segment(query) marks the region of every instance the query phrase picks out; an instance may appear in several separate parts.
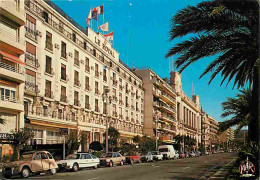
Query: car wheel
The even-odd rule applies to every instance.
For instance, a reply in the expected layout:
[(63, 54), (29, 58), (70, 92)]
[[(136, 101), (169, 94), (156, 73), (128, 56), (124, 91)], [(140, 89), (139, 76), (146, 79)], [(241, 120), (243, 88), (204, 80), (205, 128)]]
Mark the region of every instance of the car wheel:
[(73, 172), (77, 172), (79, 168), (77, 163), (74, 163), (72, 169)]
[(93, 167), (93, 169), (97, 169), (98, 167), (98, 165), (97, 165)]
[(29, 168), (23, 168), (21, 172), (21, 177), (24, 178), (28, 178), (30, 174), (30, 172)]
[(123, 160), (121, 161), (120, 162), (120, 166), (123, 166), (124, 164)]
[(113, 161), (110, 161), (109, 163), (109, 167), (113, 167)]
[(55, 167), (54, 169), (50, 169), (49, 171), (51, 175), (57, 174), (56, 173), (57, 171)]

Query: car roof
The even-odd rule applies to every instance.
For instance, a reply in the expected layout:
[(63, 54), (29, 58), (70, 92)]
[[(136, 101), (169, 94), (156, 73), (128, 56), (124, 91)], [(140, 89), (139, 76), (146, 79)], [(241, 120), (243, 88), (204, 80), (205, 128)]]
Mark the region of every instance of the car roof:
[(31, 154), (40, 152), (49, 153), (48, 151), (42, 151), (44, 150), (40, 151), (42, 150), (38, 151), (29, 151), (21, 153), (25, 155), (26, 154)]

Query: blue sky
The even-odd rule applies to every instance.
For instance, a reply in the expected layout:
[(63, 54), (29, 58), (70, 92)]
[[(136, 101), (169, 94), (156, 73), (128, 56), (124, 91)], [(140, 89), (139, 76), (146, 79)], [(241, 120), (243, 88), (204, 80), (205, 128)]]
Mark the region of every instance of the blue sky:
[[(86, 18), (88, 15), (90, 8), (104, 4), (105, 22), (109, 20), (109, 27), (110, 31), (114, 31), (114, 47), (120, 54), (120, 58), (131, 67), (149, 67), (162, 77), (169, 77), (169, 60), (165, 59), (164, 56), (167, 52), (178, 40), (170, 42), (169, 40), (170, 20), (174, 14), (183, 8), (194, 5), (202, 1), (196, 0), (129, 0), (59, 0), (51, 0), (84, 28), (86, 27)], [(199, 95), (201, 104), (205, 111), (210, 115), (219, 121), (224, 121), (220, 116), (222, 114), (221, 103), (225, 101), (227, 97), (234, 97), (238, 92), (236, 89), (232, 90), (232, 83), (227, 87), (224, 85), (220, 86), (221, 77), (218, 76), (209, 86), (208, 84), (209, 76), (206, 76), (199, 80), (199, 76), (213, 58), (213, 57), (203, 59), (192, 65), (182, 72), (182, 84), (184, 92), (191, 97), (192, 92), (192, 81), (195, 88), (195, 93)], [(103, 21), (102, 16), (101, 15), (99, 25)], [(97, 28), (94, 20), (93, 22), (93, 27)]]

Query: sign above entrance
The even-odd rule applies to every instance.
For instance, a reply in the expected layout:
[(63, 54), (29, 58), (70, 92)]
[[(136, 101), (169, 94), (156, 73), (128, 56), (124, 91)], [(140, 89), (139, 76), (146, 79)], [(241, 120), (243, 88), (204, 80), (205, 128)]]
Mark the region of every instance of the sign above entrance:
[(60, 135), (68, 135), (68, 128), (61, 128), (59, 129)]
[(8, 140), (6, 139), (10, 140), (13, 140), (14, 138), (13, 134), (4, 133), (0, 133), (0, 140)]

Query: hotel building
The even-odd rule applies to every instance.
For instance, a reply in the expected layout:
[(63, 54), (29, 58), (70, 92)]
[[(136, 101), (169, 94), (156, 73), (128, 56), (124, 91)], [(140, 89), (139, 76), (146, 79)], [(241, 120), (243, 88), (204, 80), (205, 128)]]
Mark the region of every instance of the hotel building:
[[(10, 8), (10, 12), (7, 12), (7, 21), (10, 16), (17, 26), (14, 33), (15, 37), (13, 40), (7, 36), (5, 36), (1, 31), (1, 47), (10, 47), (9, 49), (1, 49), (1, 93), (4, 88), (1, 98), (0, 108), (1, 116), (5, 116), (5, 113), (18, 112), (12, 116), (12, 123), (20, 123), (12, 126), (19, 127), (29, 127), (34, 129), (36, 134), (34, 142), (38, 144), (55, 144), (63, 142), (62, 136), (58, 133), (60, 128), (68, 128), (69, 130), (78, 130), (87, 136), (87, 144), (82, 145), (80, 150), (87, 151), (90, 143), (97, 140), (103, 144), (107, 118), (109, 125), (119, 130), (120, 134), (120, 141), (125, 142), (132, 142), (132, 138), (137, 135), (142, 136), (143, 126), (143, 115), (144, 93), (141, 79), (132, 73), (128, 67), (119, 58), (119, 54), (103, 36), (102, 34), (94, 32), (89, 27), (85, 30), (53, 3), (49, 0), (43, 1), (30, 0), (22, 1), (10, 0), (9, 2), (19, 2), (22, 10), (24, 6), (23, 14), (13, 6), (2, 7), (3, 3), (1, 2), (2, 14)], [(103, 95), (104, 89), (109, 89), (109, 104), (107, 109), (104, 102)], [(22, 75), (19, 68), (25, 63)], [(24, 37), (22, 45), (19, 37)], [(9, 92), (5, 90), (8, 85)], [(11, 31), (6, 29), (6, 33)], [(11, 118), (9, 113), (7, 118)], [(8, 44), (4, 46), (2, 44)]]
[(223, 143), (227, 143), (234, 140), (235, 136), (234, 137), (234, 132), (233, 128), (230, 128), (228, 129), (222, 133), (221, 133), (219, 137), (221, 142)]
[(0, 118), (4, 120), (4, 124), (0, 124), (0, 158), (2, 154), (12, 154), (12, 149), (9, 145), (5, 144), (6, 134), (8, 134), (15, 130), (19, 129), (20, 127), (24, 127), (24, 115), (23, 98), (25, 77), (24, 74), (24, 61), (23, 63), (25, 49), (24, 32), (25, 32), (23, 26), (25, 23), (24, 0), (17, 1), (13, 0), (6, 0), (0, 2)]

